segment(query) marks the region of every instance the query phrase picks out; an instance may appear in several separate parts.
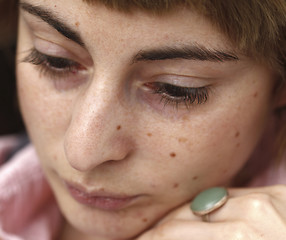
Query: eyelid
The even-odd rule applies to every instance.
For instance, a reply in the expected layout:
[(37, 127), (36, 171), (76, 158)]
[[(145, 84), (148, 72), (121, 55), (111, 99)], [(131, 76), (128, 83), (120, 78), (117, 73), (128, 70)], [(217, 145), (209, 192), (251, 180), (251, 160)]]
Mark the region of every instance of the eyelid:
[(21, 61), (35, 65), (35, 70), (39, 72), (43, 76), (47, 79), (51, 80), (54, 85), (55, 89), (62, 91), (68, 90), (77, 87), (86, 82), (88, 78), (88, 74), (83, 66), (72, 60), (67, 59), (48, 56), (39, 52), (35, 48), (31, 48), (30, 53)]
[(70, 59), (74, 61), (79, 62), (83, 65), (87, 67), (92, 67), (93, 65), (93, 61), (89, 54), (84, 50), (79, 51), (75, 51), (73, 47), (70, 51), (70, 49), (53, 42), (50, 41), (37, 36), (35, 36), (33, 42), (35, 48), (40, 52), (46, 55), (52, 56), (54, 57)]
[(36, 49), (40, 52), (46, 55), (57, 57), (67, 58), (71, 58), (73, 57), (72, 54), (68, 53), (64, 48), (59, 46), (59, 45), (47, 42), (48, 41), (40, 40), (36, 40), (34, 44), (35, 48)]
[(181, 87), (192, 88), (197, 88), (205, 86), (210, 84), (210, 79), (201, 78), (192, 76), (179, 75), (175, 74), (159, 74), (161, 75), (153, 76), (151, 80), (151, 81), (155, 82), (159, 82), (168, 84)]

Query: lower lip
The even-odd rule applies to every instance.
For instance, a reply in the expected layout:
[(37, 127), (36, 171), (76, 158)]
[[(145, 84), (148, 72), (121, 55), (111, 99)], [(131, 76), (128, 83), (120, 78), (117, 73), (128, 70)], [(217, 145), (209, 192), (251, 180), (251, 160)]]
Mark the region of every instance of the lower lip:
[(115, 198), (117, 197), (99, 196), (92, 196), (78, 189), (73, 187), (74, 186), (67, 185), (67, 187), (72, 197), (78, 202), (84, 205), (104, 210), (108, 210), (113, 211), (119, 210), (125, 208), (131, 204), (137, 197), (123, 197)]

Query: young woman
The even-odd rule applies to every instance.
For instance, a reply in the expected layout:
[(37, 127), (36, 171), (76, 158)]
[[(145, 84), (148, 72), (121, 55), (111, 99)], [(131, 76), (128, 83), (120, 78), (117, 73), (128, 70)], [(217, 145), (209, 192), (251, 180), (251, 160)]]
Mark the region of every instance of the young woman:
[[(0, 169), (0, 239), (64, 239), (99, 240), (136, 239), (140, 240), (183, 239), (272, 239), (286, 239), (286, 188), (282, 184), (286, 183), (283, 129), (285, 122), (283, 109), (286, 103), (285, 87), (286, 43), (286, 0), (259, 1), (255, 0), (239, 1), (197, 1), (193, 0), (145, 1), (20, 0), (19, 5), (19, 15), (17, 57), (17, 81), (19, 104), (31, 143)], [(198, 192), (215, 186), (222, 186), (228, 189), (229, 198), (223, 206), (208, 215), (208, 222), (193, 214), (189, 206)]]

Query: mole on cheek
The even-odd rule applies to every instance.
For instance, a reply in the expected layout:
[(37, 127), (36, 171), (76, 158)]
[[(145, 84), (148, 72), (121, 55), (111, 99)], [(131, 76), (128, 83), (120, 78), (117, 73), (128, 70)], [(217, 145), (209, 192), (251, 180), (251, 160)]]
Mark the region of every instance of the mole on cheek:
[(178, 183), (174, 183), (173, 186), (173, 188), (178, 188), (179, 186), (179, 184)]
[(256, 91), (253, 95), (254, 98), (257, 98), (258, 94)]
[(121, 125), (118, 125), (117, 128), (117, 130), (120, 130), (121, 129)]
[(152, 136), (152, 133), (147, 133), (147, 136), (150, 137)]
[(191, 179), (196, 180), (198, 179), (198, 176), (195, 176)]
[(142, 222), (148, 222), (148, 220), (149, 219), (146, 218), (142, 219)]
[(79, 22), (76, 22), (75, 25), (77, 27), (79, 27), (80, 23), (79, 25)]
[(240, 131), (236, 132), (235, 137), (236, 138), (238, 138), (240, 136), (240, 132), (238, 132)]
[(170, 152), (170, 156), (173, 158), (176, 157), (176, 153), (172, 152), (171, 154)]

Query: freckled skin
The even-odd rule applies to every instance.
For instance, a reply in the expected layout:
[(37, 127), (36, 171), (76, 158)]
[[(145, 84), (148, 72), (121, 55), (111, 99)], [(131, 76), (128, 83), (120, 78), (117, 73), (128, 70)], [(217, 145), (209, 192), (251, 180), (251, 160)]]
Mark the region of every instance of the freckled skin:
[[(96, 2), (92, 5), (86, 5), (83, 1), (69, 0), (57, 0), (56, 16), (68, 23), (74, 23), (75, 19), (80, 23), (77, 29), (85, 43), (86, 49), (68, 41), (55, 30), (37, 20), (24, 14), (20, 16), (17, 57), (17, 79), (19, 102), (27, 130), (39, 156), (40, 163), (58, 202), (61, 213), (65, 216), (67, 232), (73, 232), (80, 240), (99, 239), (131, 239), (155, 224), (171, 210), (192, 199), (197, 192), (210, 186), (227, 184), (238, 173), (248, 160), (268, 123), (269, 114), (272, 110), (273, 74), (269, 69), (246, 57), (234, 63), (225, 62), (221, 63), (182, 60), (146, 62), (130, 64), (135, 56), (142, 50), (196, 43), (211, 49), (234, 50), (231, 43), (204, 18), (189, 10), (176, 11), (159, 17), (137, 11), (133, 14), (125, 14), (109, 10)], [(165, 105), (160, 101), (161, 97), (142, 88), (143, 83), (167, 81), (183, 87), (190, 82), (198, 87), (205, 86), (206, 79), (213, 79), (207, 83), (212, 90), (205, 104), (193, 105), (186, 109), (183, 102), (177, 110), (173, 105)], [(86, 207), (77, 202), (70, 196), (63, 183), (63, 179), (77, 182), (89, 189), (133, 196), (142, 195), (132, 206), (115, 212)], [(46, 74), (40, 73), (38, 68), (32, 64), (21, 61), (36, 43), (39, 50), (60, 49), (65, 54), (59, 56), (76, 62), (88, 70), (82, 74), (74, 71), (67, 77), (55, 80)], [(53, 11), (54, 1), (40, 1), (43, 6)], [(63, 81), (70, 89), (59, 89), (55, 86)], [(240, 130), (238, 149), (234, 129)], [(78, 83), (77, 87), (70, 86), (70, 78)], [(260, 95), (254, 101), (253, 94), (256, 90)], [(175, 195), (170, 189), (178, 183)], [(186, 77), (186, 81), (177, 80), (182, 75)], [(119, 122), (125, 125), (118, 131)], [(221, 174), (222, 169), (228, 169), (227, 173)], [(41, 39), (35, 37), (40, 33)], [(44, 40), (45, 46), (40, 46)], [(148, 219), (147, 223), (141, 219)]]

